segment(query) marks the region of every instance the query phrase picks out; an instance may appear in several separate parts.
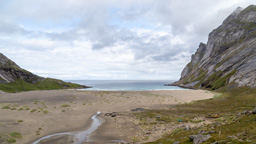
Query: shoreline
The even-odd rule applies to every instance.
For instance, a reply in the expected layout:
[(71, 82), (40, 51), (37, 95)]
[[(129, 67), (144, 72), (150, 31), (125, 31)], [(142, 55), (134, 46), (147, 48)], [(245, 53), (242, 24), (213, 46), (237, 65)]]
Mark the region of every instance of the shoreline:
[[(129, 116), (131, 109), (141, 108), (146, 109), (168, 109), (168, 106), (178, 104), (187, 103), (195, 100), (208, 99), (213, 97), (213, 94), (209, 92), (201, 90), (182, 90), (142, 91), (92, 91), (70, 90), (46, 90), (42, 91), (36, 91), (8, 94), (0, 94), (0, 107), (9, 106), (11, 109), (0, 109), (0, 121), (0, 135), (5, 142), (10, 137), (7, 133), (18, 132), (22, 135), (22, 138), (16, 138), (17, 142), (23, 144), (36, 141), (37, 140), (44, 136), (56, 133), (67, 132), (75, 132), (84, 130), (89, 128), (91, 122), (90, 118), (95, 112), (100, 111), (102, 112), (101, 116), (105, 121), (91, 136), (92, 140), (103, 141), (121, 140), (130, 141), (136, 132), (134, 125), (135, 120)], [(113, 112), (124, 113), (124, 116), (108, 117), (103, 114), (111, 113)], [(53, 140), (54, 142), (64, 140), (63, 138)], [(25, 107), (29, 107), (30, 110), (25, 110)], [(34, 108), (37, 111), (31, 112)], [(66, 137), (65, 140), (69, 140), (71, 139)], [(126, 131), (121, 130), (126, 128)], [(18, 110), (22, 108), (24, 110)], [(21, 122), (16, 122), (20, 120)]]

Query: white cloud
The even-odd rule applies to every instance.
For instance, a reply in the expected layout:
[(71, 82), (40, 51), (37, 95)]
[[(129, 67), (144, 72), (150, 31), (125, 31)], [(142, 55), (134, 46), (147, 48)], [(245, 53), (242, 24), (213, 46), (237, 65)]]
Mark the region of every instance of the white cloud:
[(97, 0), (93, 1), (85, 0), (57, 0), (53, 1), (47, 0), (14, 0), (12, 1), (0, 1), (0, 51), (13, 60), (22, 67), (39, 75), (63, 79), (178, 79), (182, 69), (190, 61), (191, 54), (195, 52), (200, 42), (206, 42), (208, 34), (211, 30), (215, 28), (238, 6), (245, 7), (251, 4), (255, 4), (254, 0), (198, 0), (194, 1), (188, 0), (139, 0), (128, 0), (120, 2), (119, 0)]

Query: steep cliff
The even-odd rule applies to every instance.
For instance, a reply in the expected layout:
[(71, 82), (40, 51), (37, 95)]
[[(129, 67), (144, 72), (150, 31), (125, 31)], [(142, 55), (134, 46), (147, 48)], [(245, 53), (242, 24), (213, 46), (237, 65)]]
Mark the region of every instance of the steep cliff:
[(256, 87), (256, 5), (252, 5), (244, 9), (238, 8), (229, 16), (224, 21), (221, 26), (214, 30), (209, 34), (208, 41), (206, 45), (201, 43), (196, 53), (192, 55), (192, 59), (190, 63), (186, 66), (182, 72), (180, 80), (173, 84), (186, 87), (196, 88), (205, 87), (203, 88), (217, 89), (226, 85), (239, 86), (243, 86)]
[(40, 77), (30, 72), (19, 67), (16, 63), (9, 59), (7, 57), (0, 53), (0, 90), (8, 92), (16, 92), (34, 90), (58, 89), (75, 88), (87, 88), (86, 86), (70, 83), (55, 79), (47, 78)]

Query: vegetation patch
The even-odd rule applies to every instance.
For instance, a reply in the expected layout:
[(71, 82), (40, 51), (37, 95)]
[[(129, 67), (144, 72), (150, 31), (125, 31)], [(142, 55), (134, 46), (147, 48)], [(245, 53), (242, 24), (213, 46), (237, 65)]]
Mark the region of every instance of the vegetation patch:
[(212, 88), (213, 90), (217, 89), (226, 85), (231, 76), (235, 74), (236, 72), (236, 70), (233, 70), (233, 71), (226, 75), (217, 79), (217, 80), (212, 83)]
[(12, 138), (8, 138), (7, 141), (9, 143), (16, 143), (16, 139)]
[(29, 112), (33, 112), (37, 111), (37, 109), (33, 109)]
[(16, 132), (11, 132), (13, 133), (9, 133), (10, 136), (14, 138), (22, 138), (22, 135), (20, 133)]
[(67, 104), (63, 104), (63, 105), (60, 106), (62, 107), (69, 107), (71, 106)]
[[(173, 143), (176, 141), (180, 141), (180, 143), (188, 144), (193, 143), (189, 139), (189, 135), (196, 135), (203, 131), (205, 134), (210, 133), (211, 137), (208, 141), (204, 142), (206, 144), (210, 144), (216, 142), (223, 144), (229, 143), (236, 144), (256, 143), (256, 138), (255, 134), (256, 130), (256, 115), (248, 112), (255, 108), (256, 98), (256, 89), (251, 88), (247, 87), (242, 87), (234, 89), (230, 89), (229, 85), (224, 87), (217, 90), (218, 93), (223, 93), (216, 96), (217, 97), (207, 100), (202, 100), (191, 103), (174, 106), (169, 110), (153, 111), (141, 112), (139, 119), (146, 120), (155, 117), (156, 113), (164, 118), (168, 118), (168, 123), (178, 124), (177, 119), (181, 119), (184, 124), (188, 123), (199, 122), (199, 123), (205, 120), (211, 120), (213, 123), (197, 126), (199, 127), (194, 127), (188, 130), (178, 128), (173, 130), (165, 135), (160, 139), (148, 144), (160, 144), (158, 143), (166, 144)], [(203, 118), (201, 119), (195, 119), (197, 118)], [(217, 114), (217, 117), (214, 116)]]
[(15, 82), (7, 83), (0, 83), (0, 90), (7, 92), (13, 93), (18, 92), (24, 91), (39, 90), (43, 90), (60, 89), (64, 89), (77, 88), (81, 88), (86, 87), (78, 84), (70, 83), (55, 79), (47, 78), (43, 80), (35, 83), (30, 83), (23, 80), (16, 80)]
[(22, 120), (17, 120), (17, 122), (22, 123), (20, 122), (25, 122)]
[(46, 114), (50, 112), (46, 110), (44, 110), (44, 111), (42, 112)]
[(11, 107), (7, 106), (3, 106), (2, 109), (11, 109)]

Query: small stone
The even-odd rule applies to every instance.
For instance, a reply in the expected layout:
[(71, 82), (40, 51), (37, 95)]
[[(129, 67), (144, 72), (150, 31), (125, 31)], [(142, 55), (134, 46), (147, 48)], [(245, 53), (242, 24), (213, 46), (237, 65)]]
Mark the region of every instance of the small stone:
[(205, 130), (201, 130), (197, 133), (201, 134), (205, 134), (207, 132)]
[(189, 129), (190, 131), (190, 126), (188, 125), (186, 126), (185, 126), (184, 130), (188, 131)]
[(180, 141), (177, 141), (172, 144), (180, 144)]
[(216, 131), (209, 131), (208, 134), (212, 134), (217, 132)]

